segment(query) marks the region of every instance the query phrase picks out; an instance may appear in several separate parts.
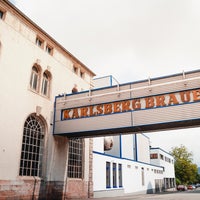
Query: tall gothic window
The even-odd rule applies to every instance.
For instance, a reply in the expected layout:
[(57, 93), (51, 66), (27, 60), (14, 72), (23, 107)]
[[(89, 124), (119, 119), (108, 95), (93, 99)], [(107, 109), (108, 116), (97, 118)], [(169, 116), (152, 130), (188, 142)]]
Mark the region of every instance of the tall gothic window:
[(49, 73), (45, 71), (43, 74), (42, 85), (41, 92), (44, 96), (49, 97), (50, 91), (50, 81), (51, 77)]
[(33, 66), (32, 69), (30, 83), (30, 88), (33, 90), (38, 92), (39, 86), (39, 69), (35, 66)]
[(24, 124), (23, 137), (21, 155), (20, 168), (19, 175), (24, 176), (36, 176), (41, 177), (42, 171), (42, 158), (44, 146), (44, 140), (45, 128), (44, 124), (41, 119), (33, 115), (30, 115), (26, 120)]
[(83, 140), (81, 139), (70, 139), (69, 142), (69, 150), (68, 167), (68, 177), (71, 178), (83, 178)]

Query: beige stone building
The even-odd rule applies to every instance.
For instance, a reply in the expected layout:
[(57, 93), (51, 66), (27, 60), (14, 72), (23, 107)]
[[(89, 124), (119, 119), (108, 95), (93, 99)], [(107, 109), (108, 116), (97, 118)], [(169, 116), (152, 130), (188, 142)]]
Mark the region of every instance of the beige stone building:
[(91, 80), (95, 75), (91, 70), (75, 57), (43, 30), (7, 0), (0, 0), (0, 83), (1, 87), (0, 92), (0, 199), (55, 199), (70, 198), (74, 197), (79, 198), (86, 198), (92, 196), (93, 192), (92, 179), (92, 139), (69, 139), (66, 137), (53, 135), (53, 116), (55, 96), (60, 95), (70, 94), (75, 83), (79, 90), (88, 90), (91, 86)]

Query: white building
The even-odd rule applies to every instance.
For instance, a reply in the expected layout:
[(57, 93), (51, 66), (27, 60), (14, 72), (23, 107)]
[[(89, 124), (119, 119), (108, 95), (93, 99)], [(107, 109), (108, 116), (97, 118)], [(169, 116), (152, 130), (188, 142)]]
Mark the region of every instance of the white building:
[(100, 137), (93, 139), (88, 138), (84, 139), (70, 139), (64, 136), (59, 136), (53, 135), (53, 127), (54, 107), (55, 97), (59, 95), (64, 96), (71, 96), (72, 89), (76, 83), (79, 91), (91, 89), (92, 80), (95, 75), (91, 70), (69, 52), (49, 35), (14, 6), (8, 0), (0, 0), (0, 83), (1, 87), (0, 94), (0, 138), (0, 195), (1, 199), (25, 199), (50, 198), (62, 199), (63, 197), (70, 198), (87, 198), (93, 196), (93, 189), (95, 196), (110, 195), (117, 195), (140, 192), (152, 192), (155, 188), (155, 183), (163, 183), (163, 177), (170, 178), (174, 177), (164, 176), (164, 168), (158, 164), (155, 165), (150, 163), (149, 140), (144, 134), (132, 134), (121, 136), (115, 136), (113, 148), (108, 151), (104, 151), (104, 138)]
[(151, 164), (156, 165), (162, 166), (164, 170), (164, 177), (163, 175), (164, 181), (164, 187), (167, 189), (175, 187), (175, 183), (174, 179), (175, 175), (174, 166), (174, 158), (167, 152), (160, 148), (150, 148), (150, 152)]
[[(167, 153), (160, 149), (150, 149), (149, 142), (149, 138), (144, 135), (145, 134), (132, 134), (116, 136), (112, 137), (113, 143), (113, 148), (110, 150), (104, 150), (104, 138), (94, 138), (93, 165), (93, 171), (94, 197), (104, 197), (128, 194), (133, 193), (149, 193), (160, 192), (170, 188), (175, 188), (175, 175), (174, 170), (173, 157)], [(153, 154), (158, 154), (157, 159), (150, 159), (150, 155), (155, 155)], [(162, 155), (165, 160), (158, 156)]]

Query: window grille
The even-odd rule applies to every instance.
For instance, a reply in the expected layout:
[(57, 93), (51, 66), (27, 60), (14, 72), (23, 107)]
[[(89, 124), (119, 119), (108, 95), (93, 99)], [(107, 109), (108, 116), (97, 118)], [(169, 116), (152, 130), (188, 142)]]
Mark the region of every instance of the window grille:
[(45, 130), (44, 125), (40, 119), (35, 117), (36, 116), (29, 116), (25, 122), (24, 126), (23, 137), (21, 154), (20, 169), (19, 175), (24, 176), (36, 176), (40, 177), (41, 176), (42, 168), (42, 159), (44, 144), (44, 132)]
[(68, 177), (71, 178), (82, 178), (83, 174), (82, 175), (83, 165), (83, 140), (81, 139), (70, 139), (69, 142), (69, 150), (68, 167)]

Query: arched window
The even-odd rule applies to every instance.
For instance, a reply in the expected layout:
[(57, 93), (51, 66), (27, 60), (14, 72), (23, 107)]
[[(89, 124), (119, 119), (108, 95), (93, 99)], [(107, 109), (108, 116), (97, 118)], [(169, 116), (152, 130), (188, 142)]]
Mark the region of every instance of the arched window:
[(19, 175), (24, 176), (36, 176), (41, 177), (42, 171), (42, 159), (43, 155), (44, 143), (45, 127), (43, 121), (38, 117), (34, 115), (30, 115), (26, 120), (24, 124), (23, 138), (22, 145), (21, 155), (20, 168)]
[(42, 95), (49, 97), (50, 93), (50, 84), (51, 76), (50, 72), (46, 71), (43, 73), (42, 86), (41, 91)]
[(40, 71), (38, 67), (34, 66), (33, 65), (32, 69), (30, 83), (30, 88), (33, 90), (38, 92), (39, 86), (39, 79)]

